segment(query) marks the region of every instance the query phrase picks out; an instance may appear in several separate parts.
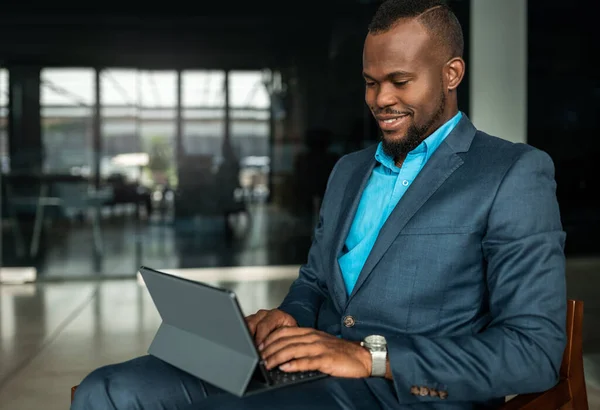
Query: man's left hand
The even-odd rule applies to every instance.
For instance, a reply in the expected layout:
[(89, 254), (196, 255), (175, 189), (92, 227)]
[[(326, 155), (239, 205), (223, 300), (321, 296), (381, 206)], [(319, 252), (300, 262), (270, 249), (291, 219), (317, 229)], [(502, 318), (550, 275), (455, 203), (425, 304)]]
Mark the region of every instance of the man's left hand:
[(261, 355), (266, 362), (267, 370), (280, 366), (281, 370), (289, 372), (298, 371), (317, 370), (330, 375), (339, 377), (356, 378), (370, 377), (371, 371), (371, 354), (358, 343), (341, 339), (321, 331), (310, 328), (282, 327), (271, 333), (259, 347)]

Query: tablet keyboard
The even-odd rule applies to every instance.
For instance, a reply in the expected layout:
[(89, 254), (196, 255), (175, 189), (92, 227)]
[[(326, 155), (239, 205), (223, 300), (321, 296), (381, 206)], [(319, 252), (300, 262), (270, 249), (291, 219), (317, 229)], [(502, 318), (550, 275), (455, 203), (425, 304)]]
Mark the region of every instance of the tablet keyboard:
[(323, 372), (317, 371), (309, 371), (291, 372), (287, 372), (283, 371), (278, 368), (274, 368), (270, 370), (269, 369), (268, 374), (272, 385), (277, 385), (287, 383), (291, 383), (312, 378), (324, 376)]

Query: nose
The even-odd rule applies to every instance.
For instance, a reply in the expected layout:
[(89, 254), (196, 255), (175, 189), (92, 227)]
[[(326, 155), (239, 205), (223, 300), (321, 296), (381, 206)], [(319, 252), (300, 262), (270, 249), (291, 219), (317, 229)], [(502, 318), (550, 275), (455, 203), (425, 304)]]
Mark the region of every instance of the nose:
[(382, 84), (378, 89), (375, 101), (376, 104), (379, 109), (391, 106), (395, 104), (395, 99), (393, 91), (393, 88), (386, 84)]

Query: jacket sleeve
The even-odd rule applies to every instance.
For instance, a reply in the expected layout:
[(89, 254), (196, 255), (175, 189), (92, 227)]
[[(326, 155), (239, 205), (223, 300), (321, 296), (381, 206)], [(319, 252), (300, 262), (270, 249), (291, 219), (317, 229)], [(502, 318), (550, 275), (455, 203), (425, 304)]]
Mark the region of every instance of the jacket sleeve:
[(487, 282), (491, 322), (483, 331), (477, 334), (454, 337), (428, 338), (416, 335), (395, 337), (388, 341), (390, 366), (393, 374), (393, 381), (400, 403), (415, 403), (441, 400), (438, 396), (411, 394), (411, 388), (416, 380), (429, 380), (447, 393), (446, 401), (485, 401), (508, 395), (544, 391), (557, 384), (561, 361), (566, 342), (566, 290), (564, 245), (565, 235), (563, 231), (555, 192), (554, 165), (547, 153), (535, 149), (524, 152), (513, 164), (501, 182), (488, 217), (488, 227), (481, 243), (487, 265)]
[(315, 228), (312, 243), (308, 255), (306, 264), (302, 265), (300, 269), (298, 278), (293, 282), (288, 293), (281, 304), (278, 308), (294, 317), (300, 327), (316, 327), (318, 313), (322, 303), (328, 296), (328, 290), (325, 282), (324, 265), (327, 249), (324, 248), (323, 239), (324, 223), (333, 223), (324, 220), (324, 213), (323, 208), (328, 200), (329, 188), (341, 161), (341, 158), (336, 164), (331, 172), (328, 180), (327, 187), (319, 214), (319, 220)]

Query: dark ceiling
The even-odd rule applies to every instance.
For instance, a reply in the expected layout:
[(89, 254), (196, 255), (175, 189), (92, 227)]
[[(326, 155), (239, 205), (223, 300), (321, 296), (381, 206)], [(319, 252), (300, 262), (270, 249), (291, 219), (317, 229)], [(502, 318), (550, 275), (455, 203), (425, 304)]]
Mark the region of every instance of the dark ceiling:
[(24, 64), (63, 65), (68, 62), (90, 65), (147, 65), (176, 67), (180, 66), (257, 67), (284, 65), (294, 56), (327, 53), (332, 33), (338, 23), (356, 22), (356, 30), (365, 31), (366, 21), (373, 13), (378, 1), (333, 1), (329, 2), (280, 2), (275, 6), (267, 2), (252, 3), (252, 7), (239, 7), (235, 4), (224, 2), (218, 6), (211, 5), (210, 9), (177, 9), (173, 7), (159, 11), (144, 6), (144, 12), (95, 10), (63, 10), (54, 7), (51, 11), (25, 11), (8, 8), (0, 16), (0, 65)]
[[(346, 36), (361, 40), (369, 20), (382, 0), (315, 0), (283, 1), (262, 0), (249, 2), (191, 2), (183, 6), (177, 2), (141, 3), (130, 4), (109, 2), (87, 3), (79, 7), (52, 2), (51, 6), (4, 1), (0, 16), (0, 65), (30, 64), (50, 66), (54, 65), (77, 64), (101, 66), (138, 66), (174, 68), (197, 67), (212, 68), (258, 68), (288, 65), (293, 61), (331, 53), (332, 41), (341, 43)], [(449, 0), (451, 7), (468, 8), (469, 0)]]

